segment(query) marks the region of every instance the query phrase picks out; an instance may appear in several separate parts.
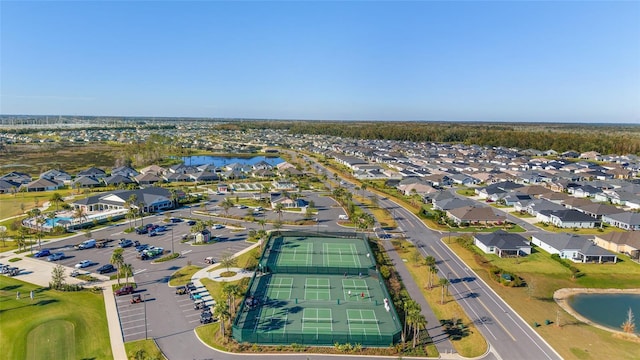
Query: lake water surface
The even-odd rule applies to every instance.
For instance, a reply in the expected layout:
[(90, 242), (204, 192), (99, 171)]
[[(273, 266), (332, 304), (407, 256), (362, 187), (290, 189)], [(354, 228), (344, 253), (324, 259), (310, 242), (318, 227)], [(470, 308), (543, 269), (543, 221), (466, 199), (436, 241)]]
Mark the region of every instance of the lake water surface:
[(217, 167), (235, 163), (246, 165), (253, 165), (261, 161), (264, 161), (274, 166), (285, 161), (279, 157), (267, 157), (263, 156), (247, 157), (231, 157), (209, 156), (204, 156), (187, 156), (181, 158), (185, 165), (191, 165), (195, 166), (207, 164), (212, 164)]
[(596, 294), (590, 293), (588, 294), (578, 294), (573, 296), (569, 301), (569, 305), (577, 312), (588, 319), (603, 326), (611, 328), (615, 330), (621, 331), (621, 325), (627, 318), (627, 314), (629, 307), (634, 312), (635, 318), (636, 332), (640, 334), (640, 294)]

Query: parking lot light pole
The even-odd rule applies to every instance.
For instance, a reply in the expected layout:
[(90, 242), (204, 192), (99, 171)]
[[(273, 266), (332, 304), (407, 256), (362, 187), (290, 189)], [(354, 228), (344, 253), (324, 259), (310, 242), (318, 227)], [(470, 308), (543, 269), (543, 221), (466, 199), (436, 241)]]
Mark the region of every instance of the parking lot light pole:
[(147, 298), (147, 294), (144, 294), (143, 296), (144, 310), (145, 328), (145, 340), (149, 339), (148, 338), (148, 332), (147, 321), (146, 304)]
[(173, 226), (171, 229), (171, 254), (174, 254), (174, 241)]

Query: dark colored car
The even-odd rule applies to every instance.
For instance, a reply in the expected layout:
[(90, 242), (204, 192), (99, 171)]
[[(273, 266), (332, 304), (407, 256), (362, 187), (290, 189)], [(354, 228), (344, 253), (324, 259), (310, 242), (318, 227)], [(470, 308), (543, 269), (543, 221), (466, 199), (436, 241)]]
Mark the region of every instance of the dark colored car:
[(45, 257), (51, 255), (51, 253), (49, 249), (43, 249), (32, 255), (37, 258), (41, 257)]
[(213, 322), (213, 318), (210, 313), (205, 313), (207, 314), (201, 314), (200, 321), (200, 323), (205, 324)]
[(136, 228), (136, 232), (138, 235), (145, 234), (149, 231), (147, 229), (146, 227), (144, 228)]
[(196, 221), (193, 220), (189, 220), (188, 222), (187, 220), (187, 224), (190, 226), (192, 226), (196, 224)]
[(123, 287), (119, 289), (114, 292), (115, 295), (118, 296), (124, 295), (131, 294), (135, 291), (134, 290), (133, 286), (123, 286)]
[(119, 244), (120, 247), (123, 248), (129, 247), (134, 245), (133, 241), (129, 239), (122, 239)]
[(170, 219), (171, 223), (178, 223), (183, 222), (183, 220), (179, 218), (172, 218)]
[(104, 265), (103, 265), (97, 269), (97, 272), (100, 274), (111, 272), (116, 270), (116, 268), (111, 264), (106, 264)]

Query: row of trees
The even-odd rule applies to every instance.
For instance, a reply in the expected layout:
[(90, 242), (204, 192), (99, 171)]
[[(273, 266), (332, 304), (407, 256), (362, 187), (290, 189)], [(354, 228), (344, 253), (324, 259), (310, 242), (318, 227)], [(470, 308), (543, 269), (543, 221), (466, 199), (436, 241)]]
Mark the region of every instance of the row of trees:
[(247, 122), (235, 123), (239, 129), (256, 128), (260, 129), (269, 128), (288, 130), (293, 134), (305, 134), (330, 135), (345, 138), (389, 140), (424, 142), (457, 143), (509, 147), (544, 150), (553, 149), (559, 152), (571, 150), (582, 152), (595, 151), (605, 154), (633, 154), (640, 155), (640, 127), (631, 125), (601, 125), (534, 123), (529, 124), (491, 123), (455, 123), (433, 122), (395, 122), (287, 121), (253, 121)]

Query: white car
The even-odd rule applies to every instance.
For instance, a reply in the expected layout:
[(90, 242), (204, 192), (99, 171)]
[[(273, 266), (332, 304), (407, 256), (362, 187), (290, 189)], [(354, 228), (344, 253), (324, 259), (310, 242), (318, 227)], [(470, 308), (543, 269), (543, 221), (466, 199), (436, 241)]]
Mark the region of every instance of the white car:
[(215, 224), (211, 227), (213, 227), (213, 229), (223, 229), (225, 226), (221, 224)]
[(85, 268), (90, 266), (94, 264), (91, 260), (84, 260), (75, 265), (75, 268), (79, 269), (80, 268)]

